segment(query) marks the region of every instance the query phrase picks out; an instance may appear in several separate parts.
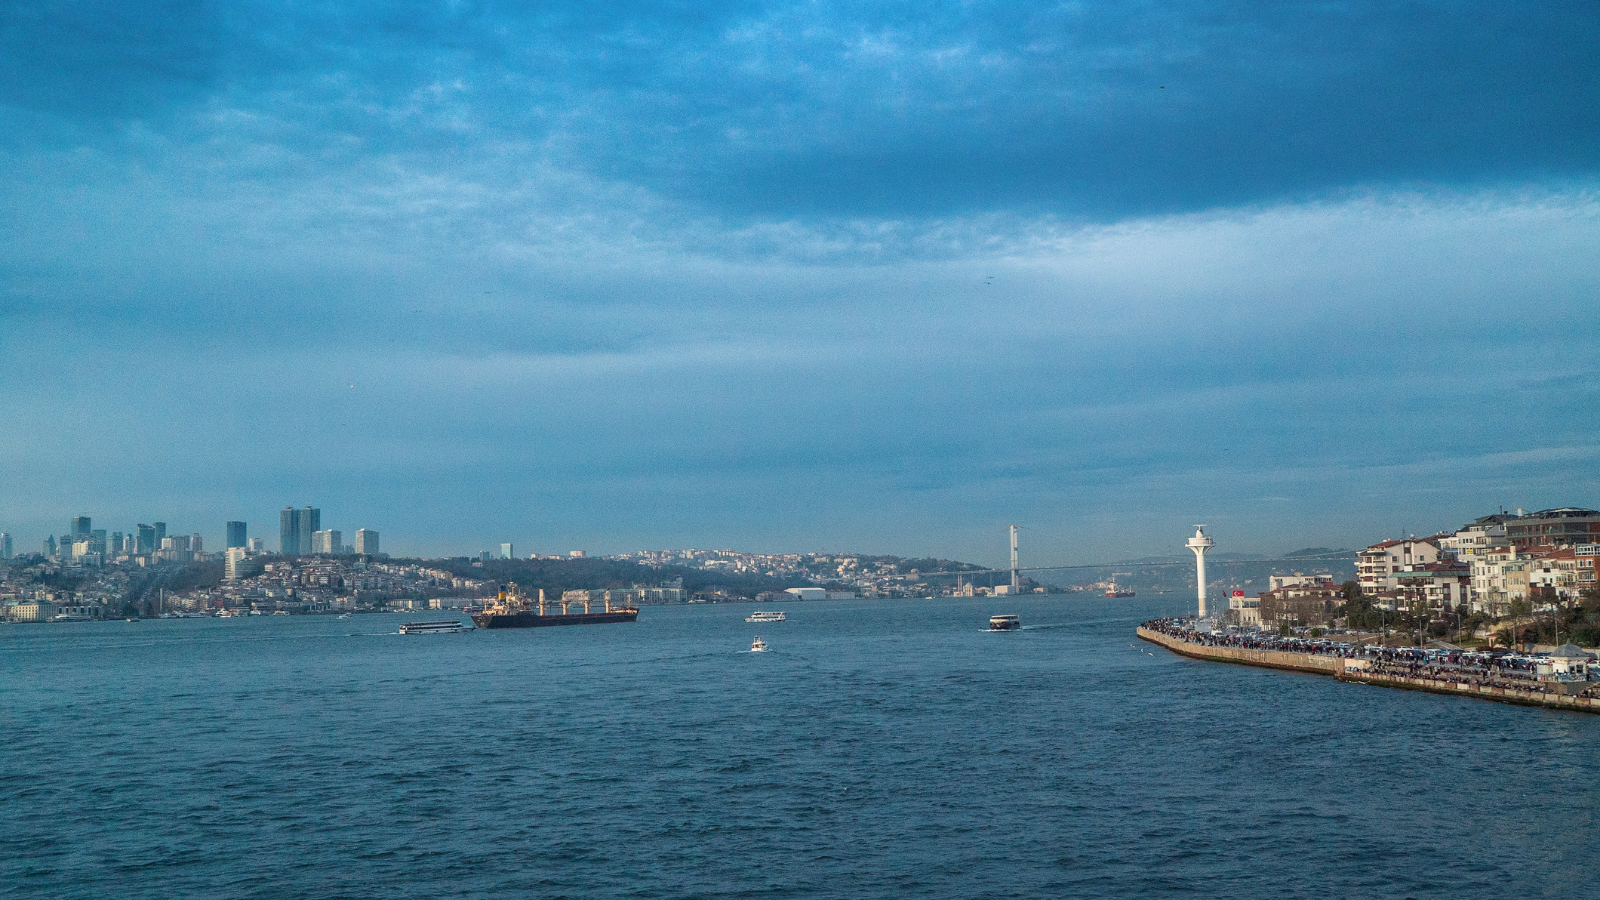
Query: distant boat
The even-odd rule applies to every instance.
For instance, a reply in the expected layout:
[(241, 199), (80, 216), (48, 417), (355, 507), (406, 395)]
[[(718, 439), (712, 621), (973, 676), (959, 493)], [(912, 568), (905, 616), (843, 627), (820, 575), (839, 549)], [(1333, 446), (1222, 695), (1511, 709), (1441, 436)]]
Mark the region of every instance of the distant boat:
[(768, 650), (768, 645), (758, 636), (756, 636), (751, 647), (751, 652), (762, 652)]
[(1126, 598), (1135, 596), (1135, 591), (1120, 589), (1113, 578), (1108, 584), (1108, 588), (1105, 592), (1105, 596), (1109, 598)]
[(989, 631), (1008, 631), (1021, 629), (1021, 625), (1019, 617), (1015, 615), (997, 615), (989, 617)]
[(462, 628), (462, 623), (458, 620), (450, 621), (422, 622), (405, 623), (400, 626), (400, 634), (418, 634), (459, 633)]
[(786, 620), (784, 611), (755, 611), (744, 621), (752, 623), (781, 622)]

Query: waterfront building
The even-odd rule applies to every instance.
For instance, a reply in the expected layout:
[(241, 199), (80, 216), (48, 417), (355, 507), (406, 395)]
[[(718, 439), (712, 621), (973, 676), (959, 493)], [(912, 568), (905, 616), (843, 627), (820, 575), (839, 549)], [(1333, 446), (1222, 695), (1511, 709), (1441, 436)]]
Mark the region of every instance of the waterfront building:
[(1263, 627), (1274, 627), (1285, 625), (1292, 627), (1325, 627), (1331, 622), (1333, 610), (1344, 599), (1330, 579), (1325, 582), (1305, 582), (1288, 585), (1260, 593), (1256, 599), (1258, 620)]
[(1395, 573), (1417, 566), (1437, 562), (1440, 555), (1440, 549), (1436, 538), (1386, 540), (1370, 546), (1357, 554), (1356, 564), (1358, 581), (1364, 593), (1375, 597), (1396, 589), (1398, 585), (1394, 578)]
[[(1574, 548), (1564, 547), (1539, 554), (1529, 561), (1528, 573), (1530, 593), (1535, 590), (1569, 600), (1576, 596), (1579, 590), (1579, 559)], [(1583, 559), (1592, 567), (1594, 557), (1588, 556)]]
[(1260, 627), (1262, 623), (1259, 609), (1260, 603), (1260, 598), (1248, 598), (1243, 590), (1233, 590), (1229, 599), (1229, 610), (1228, 617), (1231, 624), (1247, 627)]
[(9, 608), (9, 614), (12, 621), (21, 622), (50, 622), (56, 614), (55, 604), (47, 600), (39, 599), (33, 599), (20, 602)]
[(822, 588), (799, 587), (787, 589), (786, 593), (792, 595), (794, 599), (803, 601), (822, 600), (827, 599), (827, 591)]
[(1506, 524), (1519, 518), (1512, 514), (1501, 513), (1479, 518), (1451, 534), (1441, 535), (1438, 542), (1442, 552), (1464, 562), (1468, 562), (1492, 550), (1509, 546)]
[(247, 523), (240, 521), (228, 521), (226, 525), (226, 536), (225, 549), (242, 548), (247, 547)]
[(1396, 590), (1396, 603), (1417, 611), (1439, 611), (1468, 605), (1471, 581), (1471, 565), (1446, 559), (1441, 561), (1416, 565), (1392, 575)]
[(1299, 572), (1292, 575), (1269, 575), (1269, 590), (1275, 590), (1285, 587), (1304, 585), (1330, 585), (1334, 584), (1332, 575), (1322, 574), (1304, 575)]
[(363, 528), (356, 531), (355, 553), (366, 555), (378, 555), (379, 551), (379, 532)]
[(1600, 541), (1600, 511), (1585, 508), (1567, 507), (1544, 510), (1516, 518), (1506, 524), (1508, 542), (1522, 550), (1567, 547)]

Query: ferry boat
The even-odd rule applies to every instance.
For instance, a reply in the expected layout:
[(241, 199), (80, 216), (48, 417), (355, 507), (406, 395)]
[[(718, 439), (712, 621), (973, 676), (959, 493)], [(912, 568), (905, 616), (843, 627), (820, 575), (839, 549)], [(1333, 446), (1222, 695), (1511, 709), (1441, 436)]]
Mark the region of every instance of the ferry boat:
[(608, 598), (603, 611), (591, 611), (587, 600), (583, 604), (584, 611), (580, 613), (570, 611), (569, 607), (574, 604), (559, 602), (561, 613), (548, 612), (543, 589), (539, 591), (537, 602), (521, 596), (515, 583), (510, 583), (509, 590), (500, 590), (494, 604), (486, 606), (484, 610), (470, 617), (478, 628), (493, 629), (539, 627), (592, 624), (631, 623), (637, 620), (639, 609), (632, 607), (612, 607)]
[(784, 611), (769, 611), (759, 610), (753, 612), (745, 621), (751, 623), (781, 622), (786, 620)]
[(401, 634), (460, 633), (463, 624), (458, 620), (451, 621), (419, 622), (403, 623), (399, 629)]
[(763, 652), (768, 649), (768, 645), (758, 636), (754, 640), (750, 652)]
[(1019, 630), (1021, 626), (1019, 617), (1015, 615), (995, 615), (990, 617), (989, 626), (989, 631), (1004, 631)]

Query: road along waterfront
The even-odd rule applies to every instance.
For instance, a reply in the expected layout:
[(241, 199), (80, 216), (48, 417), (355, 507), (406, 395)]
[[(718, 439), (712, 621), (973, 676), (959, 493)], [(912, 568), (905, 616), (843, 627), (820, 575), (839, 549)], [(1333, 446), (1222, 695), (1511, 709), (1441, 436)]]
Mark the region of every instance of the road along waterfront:
[(1600, 713), (1600, 682), (1539, 680), (1533, 676), (1528, 657), (1501, 657), (1462, 651), (1438, 651), (1257, 635), (1204, 633), (1193, 630), (1192, 619), (1160, 619), (1143, 622), (1135, 631), (1140, 638), (1191, 658), (1334, 676), (1336, 680), (1551, 708)]

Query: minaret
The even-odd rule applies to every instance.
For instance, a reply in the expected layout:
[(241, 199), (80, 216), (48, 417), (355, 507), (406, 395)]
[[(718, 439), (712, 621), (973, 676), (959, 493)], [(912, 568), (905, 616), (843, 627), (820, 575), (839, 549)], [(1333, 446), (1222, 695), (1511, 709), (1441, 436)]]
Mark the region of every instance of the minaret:
[(1018, 547), (1018, 525), (1010, 525), (1011, 595), (1019, 594), (1020, 589)]
[(1198, 609), (1198, 617), (1203, 620), (1206, 616), (1206, 577), (1204, 556), (1207, 550), (1211, 549), (1215, 542), (1203, 532), (1204, 525), (1197, 525), (1195, 535), (1187, 541), (1186, 546), (1196, 555), (1198, 584), (1197, 591), (1199, 604)]

